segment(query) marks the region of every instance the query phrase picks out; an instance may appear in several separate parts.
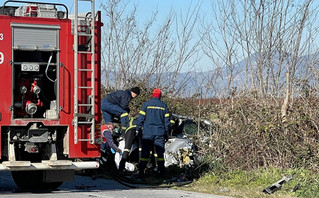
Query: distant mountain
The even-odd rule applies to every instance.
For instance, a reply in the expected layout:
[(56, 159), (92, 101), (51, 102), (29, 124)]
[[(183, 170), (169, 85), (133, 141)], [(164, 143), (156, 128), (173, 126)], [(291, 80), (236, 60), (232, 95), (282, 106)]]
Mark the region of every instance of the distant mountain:
[[(199, 96), (205, 97), (220, 96), (226, 90), (228, 90), (228, 83), (230, 76), (230, 71), (226, 66), (205, 72), (182, 72), (177, 74), (175, 88), (181, 88), (179, 95), (183, 97)], [(251, 80), (259, 81), (258, 65), (263, 65), (261, 72), (263, 77), (267, 76), (267, 72), (271, 78), (275, 75), (279, 74), (279, 81), (282, 87), (286, 80), (285, 75), (289, 66), (292, 64), (292, 56), (287, 53), (280, 67), (279, 62), (280, 53), (274, 53), (267, 62), (264, 57), (262, 63), (258, 63), (261, 59), (257, 52), (248, 58), (246, 58), (239, 62), (233, 65), (233, 83), (231, 87), (235, 88), (237, 92), (246, 89), (242, 86), (247, 78), (246, 86), (250, 86)], [(296, 63), (295, 80), (301, 81), (309, 86), (313, 86), (318, 81), (317, 76), (319, 73), (319, 53), (299, 57)], [(161, 87), (172, 88), (174, 73), (167, 72), (161, 75)], [(149, 87), (152, 87), (156, 81), (156, 76), (155, 74), (151, 76)], [(102, 74), (102, 83), (105, 83), (105, 75)], [(268, 62), (271, 64), (271, 70), (267, 70)], [(114, 80), (114, 76), (110, 72), (110, 79)], [(273, 86), (272, 80), (269, 86)], [(248, 72), (249, 76), (246, 76)]]

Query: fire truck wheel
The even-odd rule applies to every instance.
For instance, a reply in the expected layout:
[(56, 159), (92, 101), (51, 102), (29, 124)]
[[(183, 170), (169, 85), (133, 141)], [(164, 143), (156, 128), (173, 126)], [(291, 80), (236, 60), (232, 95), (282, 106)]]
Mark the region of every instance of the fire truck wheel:
[(54, 190), (61, 186), (63, 182), (52, 182), (50, 183), (44, 183), (44, 188), (50, 190)]
[(62, 183), (63, 182), (53, 182), (49, 183), (43, 182), (43, 171), (12, 171), (11, 173), (14, 181), (19, 188), (24, 189), (32, 189), (53, 190), (58, 188)]

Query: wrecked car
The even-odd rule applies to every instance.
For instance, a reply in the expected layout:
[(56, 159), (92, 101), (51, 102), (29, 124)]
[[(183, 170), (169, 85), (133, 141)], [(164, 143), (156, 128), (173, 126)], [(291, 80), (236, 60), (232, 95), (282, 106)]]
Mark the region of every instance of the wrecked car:
[[(210, 126), (208, 121), (202, 120), (199, 127), (196, 121), (190, 117), (173, 114), (171, 117), (171, 131), (169, 135), (168, 139), (165, 144), (165, 151), (164, 155), (165, 163), (165, 167), (173, 166), (177, 166), (181, 168), (189, 168), (198, 165), (200, 156), (197, 151), (197, 146), (192, 142), (192, 137), (198, 133), (198, 127), (201, 133), (205, 132), (206, 134), (210, 134), (209, 128)], [(130, 151), (125, 167), (126, 171), (132, 171), (136, 170), (136, 166), (139, 160), (139, 148), (140, 150), (138, 135), (135, 139)], [(124, 150), (125, 141), (122, 135), (118, 135), (118, 137), (115, 137), (118, 142), (120, 149)], [(121, 154), (115, 153), (115, 164), (118, 169), (121, 158)], [(156, 169), (156, 159), (151, 159), (148, 166), (150, 168)], [(131, 130), (135, 130), (135, 128), (131, 128)], [(103, 150), (102, 153), (103, 156)]]

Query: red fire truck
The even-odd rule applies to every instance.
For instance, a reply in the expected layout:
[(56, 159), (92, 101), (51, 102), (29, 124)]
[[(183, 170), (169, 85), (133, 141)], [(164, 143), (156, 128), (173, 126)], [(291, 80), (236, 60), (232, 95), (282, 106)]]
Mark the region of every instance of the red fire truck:
[[(40, 188), (55, 189), (65, 181), (73, 180), (74, 170), (81, 169), (94, 169), (100, 167), (96, 159), (100, 156), (100, 143), (99, 125), (101, 121), (101, 113), (99, 108), (101, 99), (100, 68), (101, 13), (94, 10), (94, 0), (85, 1), (74, 1), (74, 15), (69, 15), (67, 7), (62, 4), (11, 0), (4, 3), (0, 9), (0, 88), (1, 92), (0, 113), (0, 171), (12, 171), (12, 176), (16, 184), (22, 188)], [(78, 12), (79, 3), (89, 3), (91, 8), (87, 13), (82, 14)]]

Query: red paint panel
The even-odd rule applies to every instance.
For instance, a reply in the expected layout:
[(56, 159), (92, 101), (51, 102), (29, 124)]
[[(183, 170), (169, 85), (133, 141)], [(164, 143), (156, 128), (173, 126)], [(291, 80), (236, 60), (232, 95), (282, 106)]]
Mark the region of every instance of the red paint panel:
[[(10, 18), (8, 17), (4, 17), (0, 16), (0, 28), (1, 26), (0, 33), (0, 71), (1, 69), (0, 76), (0, 86), (1, 94), (0, 111), (1, 115), (0, 126), (2, 126), (6, 123), (10, 123), (11, 113), (10, 109), (11, 103), (12, 84), (11, 77), (12, 75), (10, 61), (12, 56), (11, 51), (11, 35)], [(1, 153), (1, 141), (0, 142), (0, 155)], [(1, 136), (0, 135), (0, 140), (1, 140)], [(1, 132), (1, 127), (0, 130)]]

